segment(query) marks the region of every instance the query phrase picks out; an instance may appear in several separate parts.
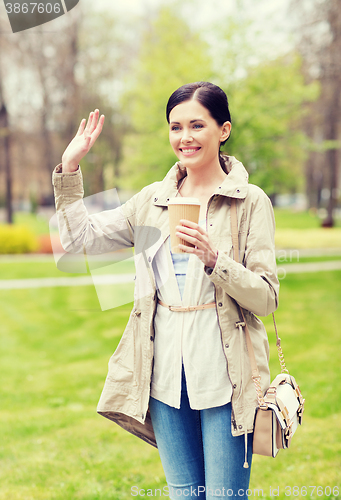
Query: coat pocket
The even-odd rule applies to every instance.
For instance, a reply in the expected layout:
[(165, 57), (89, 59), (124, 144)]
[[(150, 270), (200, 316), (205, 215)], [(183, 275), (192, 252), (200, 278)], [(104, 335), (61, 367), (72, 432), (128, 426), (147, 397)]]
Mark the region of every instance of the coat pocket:
[(138, 359), (138, 344), (136, 340), (138, 334), (141, 311), (134, 309), (131, 314), (129, 321), (121, 339), (116, 349), (109, 362), (109, 376), (112, 381), (127, 384), (137, 385)]

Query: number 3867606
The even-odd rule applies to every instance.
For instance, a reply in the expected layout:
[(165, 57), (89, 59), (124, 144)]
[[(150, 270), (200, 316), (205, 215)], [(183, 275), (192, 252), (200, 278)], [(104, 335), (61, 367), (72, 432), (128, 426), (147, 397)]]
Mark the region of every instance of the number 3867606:
[(309, 496), (311, 497), (314, 496), (322, 497), (321, 496), (327, 497), (331, 496), (334, 498), (339, 496), (339, 486), (330, 487), (332, 486), (327, 486), (323, 488), (322, 486), (301, 486), (303, 487), (296, 486), (292, 487), (290, 486), (285, 486), (285, 496), (302, 496), (300, 497)]
[(17, 14), (21, 13), (25, 14), (37, 12), (41, 14), (46, 13), (53, 13), (57, 14), (61, 12), (61, 3), (21, 3), (23, 4), (17, 3), (11, 3), (9, 2), (5, 4), (7, 14)]

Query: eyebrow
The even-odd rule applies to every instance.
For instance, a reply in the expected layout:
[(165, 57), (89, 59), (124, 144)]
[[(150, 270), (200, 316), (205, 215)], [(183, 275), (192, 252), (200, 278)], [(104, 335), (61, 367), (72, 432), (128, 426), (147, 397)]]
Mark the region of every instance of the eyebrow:
[[(190, 123), (191, 124), (195, 122), (200, 121), (205, 122), (205, 120), (203, 119), (193, 119), (195, 120), (191, 120)], [(180, 122), (177, 122), (173, 121), (169, 123), (171, 124), (169, 125), (176, 124), (180, 124)]]

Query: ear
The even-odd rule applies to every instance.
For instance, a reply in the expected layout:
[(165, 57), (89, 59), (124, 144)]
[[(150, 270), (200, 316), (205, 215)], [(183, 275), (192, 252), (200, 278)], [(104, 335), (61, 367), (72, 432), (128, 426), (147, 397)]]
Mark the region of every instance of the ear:
[(227, 140), (230, 135), (231, 131), (231, 126), (232, 128), (231, 122), (227, 121), (222, 125), (221, 131), (221, 135), (220, 140), (222, 142)]

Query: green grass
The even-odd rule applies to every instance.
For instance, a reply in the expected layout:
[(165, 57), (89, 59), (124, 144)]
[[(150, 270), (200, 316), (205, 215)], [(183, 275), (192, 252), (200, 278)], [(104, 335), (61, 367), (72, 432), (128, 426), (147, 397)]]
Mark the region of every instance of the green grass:
[(328, 228), (302, 229), (276, 229), (275, 238), (275, 244), (277, 249), (283, 248), (300, 249), (325, 248), (341, 248), (341, 228), (337, 227), (332, 229)]
[[(90, 274), (84, 269), (85, 272), (79, 273), (67, 273), (59, 270), (56, 266), (52, 256), (50, 262), (40, 262), (36, 260), (27, 259), (26, 261), (20, 261), (15, 264), (10, 263), (6, 260), (2, 261), (0, 257), (0, 279), (23, 279), (49, 277), (76, 277)], [(104, 266), (100, 269), (104, 274), (109, 273), (120, 274), (131, 273), (135, 272), (134, 262), (130, 259), (128, 260), (129, 255), (127, 254), (121, 258), (127, 258), (110, 266)], [(77, 266), (81, 272), (83, 264), (82, 264)], [(93, 269), (92, 264), (91, 265), (91, 269)], [(84, 265), (86, 268), (86, 263)]]
[[(275, 207), (274, 209), (277, 229), (309, 229), (320, 228), (322, 220), (320, 218), (314, 211), (297, 211), (290, 209), (286, 209)], [(335, 218), (336, 227), (341, 227), (341, 218)]]
[(23, 225), (27, 227), (33, 231), (36, 235), (45, 234), (49, 234), (49, 222), (43, 217), (27, 212), (19, 212), (14, 212), (14, 223), (19, 225)]
[(309, 263), (313, 262), (316, 263), (330, 261), (337, 261), (341, 260), (341, 250), (339, 255), (311, 256), (313, 257), (301, 257), (297, 252), (287, 255), (280, 256), (276, 259), (277, 265), (295, 263)]
[(296, 248), (300, 249), (305, 248), (341, 248), (341, 220), (336, 218), (336, 228), (321, 228), (321, 219), (315, 213), (308, 211), (298, 212), (288, 209), (275, 208), (276, 231), (275, 238), (276, 248)]
[[(107, 363), (119, 340), (128, 318), (131, 304), (105, 312), (101, 312), (94, 287), (82, 287), (0, 291), (1, 317), (0, 358), (1, 373), (0, 404), (0, 500), (122, 500), (131, 498), (131, 487), (135, 485), (147, 489), (163, 488), (165, 481), (157, 450), (96, 414), (96, 407), (107, 372)], [(320, 272), (286, 276), (281, 282), (280, 307), (276, 317), (287, 365), (299, 384), (306, 401), (303, 425), (296, 433), (290, 450), (281, 451), (276, 459), (254, 456), (250, 489), (263, 488), (264, 498), (269, 498), (269, 488), (279, 487), (280, 498), (285, 499), (285, 486), (340, 486), (341, 467), (341, 395), (339, 354), (341, 335), (340, 330), (341, 272)], [(279, 371), (271, 316), (264, 320), (270, 337), (272, 377)], [(17, 275), (16, 264), (7, 264), (9, 275)], [(41, 276), (47, 269), (36, 262), (36, 272)], [(315, 494), (307, 498), (329, 498), (325, 495), (319, 496)]]

